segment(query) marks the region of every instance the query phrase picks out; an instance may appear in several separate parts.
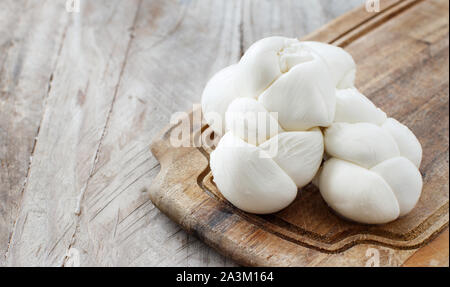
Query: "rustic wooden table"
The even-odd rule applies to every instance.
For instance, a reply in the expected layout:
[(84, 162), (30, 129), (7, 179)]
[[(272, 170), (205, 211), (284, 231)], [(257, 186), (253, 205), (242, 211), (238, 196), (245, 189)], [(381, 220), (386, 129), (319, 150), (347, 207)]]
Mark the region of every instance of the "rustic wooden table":
[[(237, 61), (245, 49), (256, 40), (269, 35), (301, 37), (354, 7), (364, 4), (364, 0), (339, 1), (253, 0), (243, 1), (175, 0), (81, 1), (81, 12), (66, 10), (65, 1), (0, 0), (0, 266), (27, 266), (34, 265), (71, 266), (233, 266), (233, 263), (185, 232), (155, 208), (149, 199), (147, 188), (159, 170), (159, 165), (149, 151), (151, 140), (168, 122), (173, 112), (189, 110), (199, 99), (206, 81), (219, 69)], [(446, 254), (437, 264), (448, 263), (448, 231), (437, 239), (431, 249), (447, 248)], [(415, 266), (430, 261), (426, 250), (408, 262)]]

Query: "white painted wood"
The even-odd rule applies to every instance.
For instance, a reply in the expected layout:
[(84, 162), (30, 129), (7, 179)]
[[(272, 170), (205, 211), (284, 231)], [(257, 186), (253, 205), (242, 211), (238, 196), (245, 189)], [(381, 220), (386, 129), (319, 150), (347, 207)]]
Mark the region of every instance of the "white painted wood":
[[(50, 0), (21, 14), (23, 5), (34, 1), (10, 1), (0, 0), (0, 11), (0, 169), (0, 265), (21, 266), (49, 265), (116, 266), (234, 266), (231, 262), (183, 231), (155, 208), (149, 200), (146, 190), (160, 167), (149, 151), (150, 140), (168, 123), (173, 112), (189, 110), (193, 103), (199, 102), (202, 89), (209, 78), (221, 68), (237, 61), (244, 50), (255, 40), (270, 35), (300, 37), (364, 1), (278, 1), (260, 0), (238, 1), (180, 0), (82, 1), (81, 14), (68, 14), (63, 2)], [(13, 14), (23, 15), (18, 22)]]

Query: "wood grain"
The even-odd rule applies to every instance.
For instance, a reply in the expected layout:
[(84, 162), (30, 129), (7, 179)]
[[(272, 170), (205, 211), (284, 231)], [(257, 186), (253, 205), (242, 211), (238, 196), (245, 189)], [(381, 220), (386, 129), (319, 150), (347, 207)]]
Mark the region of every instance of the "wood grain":
[(22, 200), (30, 170), (30, 163), (35, 150), (37, 140), (53, 77), (53, 72), (60, 58), (60, 49), (65, 38), (65, 32), (67, 19), (61, 13), (59, 8), (48, 1), (35, 2), (31, 1), (2, 1), (0, 11), (0, 266), (4, 265), (4, 259), (8, 249), (17, 217), (22, 207)]
[[(257, 1), (162, 0), (102, 1), (82, 1), (80, 14), (67, 13), (63, 1), (1, 0), (0, 8), (0, 266), (73, 265), (77, 256), (81, 266), (99, 265), (104, 266), (230, 266), (236, 263), (220, 255), (166, 217), (149, 201), (147, 188), (161, 168), (148, 149), (151, 140), (169, 120), (172, 113), (189, 109), (193, 102), (198, 102), (204, 85), (210, 76), (223, 67), (237, 61), (241, 53), (255, 40), (270, 35), (301, 37), (356, 6), (363, 4), (363, 0), (341, 1), (324, 0), (316, 1), (275, 0)], [(438, 32), (426, 38), (440, 37)], [(79, 202), (80, 212), (76, 214)]]
[[(375, 250), (379, 256), (382, 249), (384, 266), (398, 266), (448, 226), (448, 18), (448, 2), (440, 0), (427, 1), (399, 1), (388, 6), (375, 17), (354, 17), (356, 12), (350, 13), (345, 24), (345, 17), (337, 20), (339, 25), (332, 23), (308, 39), (329, 37), (330, 42), (344, 46), (354, 57), (359, 69), (357, 85), (363, 92), (390, 115), (399, 119), (411, 128), (421, 141), (424, 153), (421, 171), (424, 176), (423, 194), (417, 207), (407, 216), (386, 225), (370, 226), (347, 222), (336, 216), (329, 210), (317, 191), (312, 185), (302, 190), (294, 203), (277, 214), (262, 216), (252, 215), (239, 211), (223, 199), (215, 186), (208, 167), (208, 150), (201, 148), (174, 148), (167, 142), (173, 126), (166, 129), (152, 146), (152, 151), (162, 164), (161, 171), (149, 192), (154, 204), (182, 226), (224, 254), (245, 265), (316, 266), (364, 266), (367, 262), (367, 251)], [(206, 127), (193, 129), (193, 135), (204, 132)], [(342, 29), (326, 33), (327, 29)], [(358, 12), (365, 14), (364, 9)]]
[[(63, 265), (66, 253), (72, 246), (75, 234), (79, 227), (79, 218), (75, 213), (79, 197), (93, 173), (93, 167), (98, 157), (99, 146), (116, 93), (126, 59), (134, 21), (138, 8), (138, 2), (134, 1), (122, 9), (112, 10), (113, 14), (104, 13), (99, 2), (88, 2), (83, 7), (84, 13), (75, 13), (71, 15), (70, 24), (67, 29), (64, 42), (61, 48), (59, 61), (54, 70), (53, 77), (44, 112), (19, 213), (10, 243), (6, 259), (7, 265), (43, 265), (58, 266)], [(118, 4), (116, 0), (108, 5)], [(105, 29), (98, 29), (104, 25)]]
[[(159, 171), (159, 165), (148, 151), (151, 139), (169, 119), (172, 112), (190, 105), (201, 90), (201, 84), (210, 71), (206, 69), (192, 73), (193, 68), (206, 66), (214, 62), (219, 66), (225, 65), (238, 58), (238, 20), (235, 11), (239, 7), (231, 1), (212, 2), (208, 5), (191, 6), (186, 3), (182, 5), (172, 2), (153, 2), (143, 1), (137, 15), (133, 40), (130, 46), (129, 56), (99, 151), (98, 159), (86, 190), (79, 231), (75, 234), (74, 247), (87, 253), (81, 257), (85, 265), (193, 265), (208, 264), (213, 266), (227, 264), (224, 259), (216, 254), (207, 254), (194, 238), (183, 233), (180, 228), (159, 212), (149, 200), (147, 189), (152, 179)], [(223, 18), (212, 22), (211, 17), (215, 17), (212, 11), (224, 11)], [(224, 38), (217, 40), (216, 36), (222, 34)], [(207, 22), (211, 22), (207, 30), (204, 26)], [(185, 21), (185, 19), (196, 19), (196, 21)], [(186, 39), (185, 35), (194, 35)]]
[(448, 229), (441, 234), (433, 241), (429, 244), (420, 249), (414, 254), (409, 258), (406, 261), (403, 265), (403, 267), (430, 267), (445, 266), (449, 266), (449, 231)]

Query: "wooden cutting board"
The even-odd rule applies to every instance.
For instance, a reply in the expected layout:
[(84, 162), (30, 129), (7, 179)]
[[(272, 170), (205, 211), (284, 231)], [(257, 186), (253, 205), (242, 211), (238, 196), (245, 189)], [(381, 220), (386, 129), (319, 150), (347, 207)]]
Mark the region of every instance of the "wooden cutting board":
[[(356, 86), (386, 113), (407, 125), (417, 136), (423, 147), (423, 161), (420, 169), (424, 180), (423, 193), (417, 206), (410, 214), (389, 224), (379, 225), (364, 225), (346, 221), (336, 216), (327, 206), (314, 186), (310, 185), (300, 190), (297, 199), (287, 208), (278, 213), (264, 216), (248, 214), (235, 208), (222, 197), (214, 184), (209, 167), (209, 149), (202, 146), (194, 147), (174, 148), (169, 143), (170, 134), (179, 124), (168, 126), (153, 143), (150, 149), (161, 164), (161, 171), (150, 187), (151, 200), (163, 212), (189, 232), (194, 234), (211, 246), (242, 265), (257, 266), (363, 266), (368, 265), (399, 266), (448, 226), (449, 212), (449, 170), (448, 166), (449, 146), (449, 111), (448, 107), (449, 93), (449, 2), (445, 0), (406, 1), (382, 1), (381, 12), (369, 14), (364, 7), (353, 11), (337, 19), (304, 39), (326, 42), (344, 47), (354, 58), (358, 67)], [(207, 125), (192, 127), (192, 143), (197, 143), (200, 136), (208, 131)], [(195, 110), (188, 115), (190, 121), (200, 111)], [(214, 134), (202, 135), (214, 137)]]

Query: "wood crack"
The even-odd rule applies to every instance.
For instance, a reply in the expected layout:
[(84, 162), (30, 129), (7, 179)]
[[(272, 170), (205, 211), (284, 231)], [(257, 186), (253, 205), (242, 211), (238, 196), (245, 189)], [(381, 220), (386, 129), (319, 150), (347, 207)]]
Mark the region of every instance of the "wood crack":
[(117, 83), (115, 86), (113, 97), (100, 138), (96, 150), (93, 163), (91, 168), (87, 179), (85, 184), (81, 190), (77, 201), (77, 205), (75, 210), (76, 218), (76, 227), (74, 233), (72, 234), (71, 241), (63, 258), (62, 266), (64, 266), (67, 261), (68, 257), (68, 252), (72, 247), (75, 243), (76, 236), (80, 227), (81, 206), (84, 194), (94, 173), (98, 161), (103, 140), (106, 135), (107, 131), (114, 105), (116, 101), (119, 89), (121, 82), (125, 69), (133, 40), (135, 36), (135, 31), (142, 1), (140, 0), (137, 7), (132, 26), (130, 29), (130, 38), (128, 42), (123, 61), (119, 75)]
[(47, 86), (47, 91), (44, 97), (43, 102), (43, 110), (42, 114), (34, 139), (30, 155), (27, 169), (27, 173), (22, 186), (20, 193), (21, 199), (20, 197), (19, 211), (14, 221), (13, 227), (8, 241), (7, 249), (4, 256), (6, 263), (8, 257), (11, 246), (12, 241), (15, 234), (16, 229), (17, 225), (17, 221), (20, 214), (25, 191), (27, 187), (28, 181), (31, 171), (32, 161), (36, 148), (41, 128), (47, 108), (47, 101), (50, 94), (54, 73), (58, 65), (61, 54), (62, 48), (63, 48), (69, 24), (67, 23), (63, 31), (60, 42), (53, 69), (51, 74), (50, 74)]
[(244, 26), (243, 28), (244, 9), (242, 5), (241, 8), (240, 14), (239, 31), (239, 60), (243, 56), (245, 51), (244, 42)]

